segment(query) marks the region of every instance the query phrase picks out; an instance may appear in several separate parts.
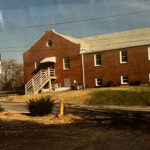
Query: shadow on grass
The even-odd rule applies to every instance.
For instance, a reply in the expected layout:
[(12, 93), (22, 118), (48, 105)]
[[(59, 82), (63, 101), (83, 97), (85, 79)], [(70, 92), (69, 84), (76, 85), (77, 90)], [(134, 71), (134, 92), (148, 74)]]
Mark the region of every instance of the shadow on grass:
[(124, 129), (122, 128), (131, 129), (135, 129), (146, 130), (150, 131), (150, 112), (148, 111), (132, 111), (116, 109), (101, 109), (103, 108), (97, 109), (89, 109), (83, 108), (77, 107), (79, 108), (68, 107), (68, 112), (72, 113), (71, 114), (79, 116), (85, 119), (86, 120), (92, 121), (96, 121), (99, 126), (108, 128), (119, 129)]
[[(14, 121), (10, 121), (0, 120), (0, 149), (5, 149), (6, 150), (11, 148), (11, 150), (30, 149), (54, 150), (69, 149), (69, 150), (82, 149), (88, 150), (89, 149), (98, 149), (102, 148), (103, 150), (108, 149), (115, 150), (121, 147), (122, 150), (127, 149), (132, 149), (133, 147), (138, 150), (145, 149), (149, 150), (150, 145), (149, 141), (150, 137), (150, 113), (144, 112), (123, 111), (117, 110), (101, 110), (101, 112), (95, 111), (91, 111), (79, 109), (85, 113), (80, 112), (80, 116), (86, 118), (81, 122), (76, 122), (69, 124), (46, 125), (39, 123), (32, 122), (26, 121), (20, 121), (16, 120)], [(79, 110), (76, 109), (78, 111), (72, 110), (72, 114), (78, 114)], [(140, 141), (141, 139), (141, 143), (138, 143)], [(137, 144), (135, 148), (135, 143)], [(108, 146), (111, 144), (111, 147)]]

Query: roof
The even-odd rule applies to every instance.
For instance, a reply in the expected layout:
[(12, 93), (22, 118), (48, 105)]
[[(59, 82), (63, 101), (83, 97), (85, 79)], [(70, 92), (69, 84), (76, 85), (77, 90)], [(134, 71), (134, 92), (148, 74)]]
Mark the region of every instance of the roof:
[(109, 34), (102, 35), (98, 36), (94, 36), (85, 38), (81, 38), (80, 40), (84, 41), (85, 44), (87, 44), (88, 48), (89, 49), (81, 50), (80, 53), (90, 53), (94, 52), (103, 51), (111, 50), (124, 48), (137, 46), (146, 45), (150, 44), (150, 28), (142, 28), (140, 29), (132, 30), (120, 32)]
[(62, 34), (59, 33), (54, 30), (49, 30), (56, 34), (66, 39), (71, 42), (76, 44), (80, 44), (80, 50), (84, 51), (82, 50), (88, 50), (88, 46), (87, 45), (83, 40), (72, 37)]
[[(91, 53), (103, 51), (113, 50), (125, 48), (137, 46), (148, 45), (150, 44), (150, 27), (146, 28), (143, 28), (134, 30), (130, 30), (121, 32), (114, 33), (101, 35), (88, 37), (84, 38), (79, 38), (81, 39), (71, 37), (69, 36), (58, 33), (54, 30), (49, 30), (58, 35), (73, 43), (78, 44), (80, 44), (80, 54), (85, 53)], [(39, 38), (33, 45), (40, 40)], [(42, 34), (41, 38), (43, 36)]]
[(45, 58), (39, 62), (42, 63), (52, 62), (56, 63), (56, 57), (49, 57)]

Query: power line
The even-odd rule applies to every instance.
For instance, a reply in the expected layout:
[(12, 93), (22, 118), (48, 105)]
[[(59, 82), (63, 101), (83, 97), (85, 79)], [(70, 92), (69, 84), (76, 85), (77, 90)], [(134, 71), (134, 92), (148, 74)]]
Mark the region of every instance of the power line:
[[(146, 10), (142, 11), (139, 11), (131, 12), (123, 14), (119, 14), (107, 16), (104, 16), (95, 18), (85, 19), (73, 21), (61, 22), (59, 23), (49, 24), (34, 26), (28, 26), (25, 28), (27, 28), (42, 27), (51, 25), (55, 25), (68, 24), (77, 22), (81, 22), (95, 20), (108, 18), (112, 17), (123, 16), (132, 15), (141, 13), (150, 12), (150, 10)], [(12, 47), (0, 47), (0, 49), (9, 49), (18, 48), (27, 47), (31, 47), (29, 46), (16, 46)], [(0, 51), (1, 52), (23, 52), (21, 51)], [(96, 40), (90, 40), (93, 41), (98, 41)], [(82, 41), (82, 38), (81, 39)]]
[(14, 50), (10, 51), (2, 51), (4, 50), (0, 51), (0, 53), (2, 53), (13, 52), (11, 53), (15, 52), (20, 53), (18, 52), (22, 52), (24, 51), (19, 51), (15, 50), (14, 52)]
[(0, 47), (0, 49), (10, 49), (17, 48), (26, 47), (30, 47), (28, 46), (16, 46), (12, 47)]
[[(147, 34), (139, 34), (133, 35), (121, 36), (113, 37), (114, 40), (115, 39), (123, 37), (127, 37), (125, 38), (130, 37), (128, 38), (137, 37), (135, 36), (140, 37), (147, 35), (150, 35), (150, 33), (145, 33)], [(87, 38), (87, 42), (91, 42), (89, 41), (93, 42), (98, 41), (102, 41), (112, 39), (112, 38), (96, 39), (92, 40), (94, 39), (90, 39), (90, 40)], [(11, 49), (15, 48), (28, 47), (28, 48), (33, 46), (15, 46), (13, 47), (2, 47), (4, 48), (0, 47), (0, 49), (10, 49), (13, 48)], [(11, 50), (13, 51), (0, 51), (1, 52), (22, 52), (24, 51), (20, 51), (14, 50), (16, 51)], [(126, 43), (130, 43), (134, 41), (127, 41), (129, 42), (124, 42), (114, 43), (112, 44)], [(83, 41), (86, 39), (86, 38), (80, 38), (82, 39), (77, 39)], [(136, 40), (137, 42), (144, 41), (146, 40)], [(73, 49), (71, 48), (62, 48), (65, 49)], [(55, 49), (50, 49), (53, 50), (57, 50)], [(102, 45), (106, 45), (108, 44), (104, 44)], [(95, 45), (94, 43), (93, 47)]]
[(37, 25), (29, 26), (24, 27), (26, 28), (32, 28), (43, 27), (57, 25), (69, 24), (73, 23), (84, 22), (95, 20), (104, 19), (109, 18), (123, 16), (132, 15), (148, 12), (150, 12), (150, 10), (144, 10), (142, 11), (138, 11), (126, 13), (112, 15), (106, 16), (102, 16), (94, 18), (85, 19), (70, 21), (62, 22), (49, 24)]
[[(132, 12), (121, 14), (112, 15), (108, 16), (103, 16), (95, 18), (85, 19), (78, 20), (72, 21), (63, 22), (51, 24), (40, 25), (36, 26), (28, 26), (25, 28), (27, 28), (42, 27), (51, 25), (55, 25), (68, 24), (72, 23), (81, 22), (95, 20), (108, 18), (112, 17), (123, 16), (132, 15), (141, 13), (150, 12), (150, 10), (146, 10), (142, 11), (138, 11)], [(16, 46), (12, 47), (0, 47), (0, 49), (9, 49), (18, 48), (27, 47), (31, 47), (29, 46)], [(0, 51), (1, 52), (20, 52), (18, 51)]]
[[(150, 38), (149, 41), (145, 40), (141, 40), (129, 41), (124, 42), (112, 43), (115, 44), (126, 44), (134, 42), (142, 42), (140, 41), (149, 42), (150, 44)], [(0, 53), (3, 52), (18, 52), (16, 53), (20, 52), (23, 53), (23, 51), (0, 51)], [(75, 49), (79, 47), (73, 47), (71, 48), (61, 48), (64, 50)], [(103, 46), (108, 46), (111, 44), (103, 44)], [(56, 48), (52, 48), (49, 50), (58, 50)], [(95, 44), (91, 45), (89, 46), (95, 46)], [(95, 41), (97, 41), (96, 39)], [(139, 45), (138, 44), (138, 46), (139, 46)], [(97, 49), (97, 51), (98, 51), (98, 50)]]
[[(0, 47), (0, 49), (8, 49), (21, 48), (26, 47), (26, 48), (30, 46), (15, 46), (13, 47)], [(14, 53), (15, 52), (19, 52), (17, 53), (22, 52), (24, 51), (16, 51), (18, 50), (12, 51), (7, 51), (9, 50), (6, 51), (0, 50), (0, 53), (10, 52)]]

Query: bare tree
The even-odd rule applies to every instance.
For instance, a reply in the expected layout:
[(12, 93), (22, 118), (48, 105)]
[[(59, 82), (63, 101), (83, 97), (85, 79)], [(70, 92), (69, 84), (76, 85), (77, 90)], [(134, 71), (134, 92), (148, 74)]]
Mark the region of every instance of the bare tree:
[(21, 87), (21, 86), (24, 82), (24, 78), (23, 65), (16, 62), (16, 61), (12, 59), (10, 60), (3, 60), (2, 63), (2, 72), (0, 80), (0, 88), (3, 90), (10, 90), (14, 91), (18, 88)]

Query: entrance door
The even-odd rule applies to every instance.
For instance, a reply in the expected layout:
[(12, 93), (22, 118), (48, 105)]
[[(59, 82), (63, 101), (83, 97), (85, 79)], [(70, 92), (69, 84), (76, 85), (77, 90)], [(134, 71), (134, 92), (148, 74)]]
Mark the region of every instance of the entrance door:
[(54, 63), (48, 62), (46, 63), (41, 63), (40, 66), (41, 69), (47, 70), (48, 68), (53, 69), (54, 69)]
[(71, 78), (65, 78), (64, 81), (64, 86), (66, 87), (70, 87), (71, 86), (70, 79)]

